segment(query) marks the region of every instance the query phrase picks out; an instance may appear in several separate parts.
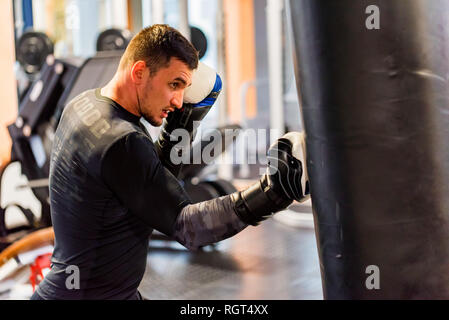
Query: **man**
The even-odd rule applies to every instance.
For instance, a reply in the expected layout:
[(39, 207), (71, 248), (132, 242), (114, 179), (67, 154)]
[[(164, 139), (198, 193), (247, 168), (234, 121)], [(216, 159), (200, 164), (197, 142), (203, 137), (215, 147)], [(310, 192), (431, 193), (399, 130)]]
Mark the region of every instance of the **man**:
[[(193, 138), (192, 121), (202, 119), (215, 100), (221, 87), (220, 77), (208, 68), (198, 64), (198, 54), (191, 44), (176, 30), (166, 25), (154, 25), (143, 30), (132, 39), (123, 56), (115, 76), (104, 88), (87, 91), (75, 98), (66, 106), (56, 133), (52, 153), (50, 175), (51, 214), (55, 233), (55, 247), (52, 259), (52, 268), (31, 299), (139, 299), (138, 287), (145, 271), (149, 237), (154, 229), (172, 237), (188, 248), (195, 248), (219, 241), (240, 232), (249, 224), (256, 225), (267, 216), (288, 206), (294, 200), (302, 199), (302, 191), (298, 182), (302, 175), (301, 163), (293, 155), (299, 144), (296, 135), (291, 134), (280, 140), (270, 149), (274, 171), (265, 175), (260, 181), (247, 190), (194, 205), (174, 175), (180, 170), (171, 160), (170, 155), (173, 143), (170, 138), (173, 131), (178, 128), (186, 129)], [(139, 123), (142, 116), (154, 126), (159, 126), (164, 122), (161, 135), (155, 145)], [(70, 283), (73, 270), (78, 271), (79, 284)], [(191, 101), (187, 103), (183, 93), (188, 90)]]

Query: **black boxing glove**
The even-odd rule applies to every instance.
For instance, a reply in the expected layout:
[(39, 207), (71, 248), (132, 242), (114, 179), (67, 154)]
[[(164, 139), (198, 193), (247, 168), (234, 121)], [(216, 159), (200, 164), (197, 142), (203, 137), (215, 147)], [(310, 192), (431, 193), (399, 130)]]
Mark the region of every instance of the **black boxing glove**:
[(169, 113), (168, 117), (164, 120), (159, 137), (155, 144), (156, 150), (163, 165), (172, 173), (177, 177), (179, 175), (182, 165), (182, 153), (191, 147), (191, 144), (194, 139), (198, 122), (204, 118), (216, 100), (222, 88), (222, 82), (220, 77), (215, 70), (209, 67), (200, 61), (198, 67), (193, 73), (192, 78), (192, 85), (185, 89), (183, 103), (181, 108)]
[(309, 193), (307, 174), (304, 172), (301, 160), (305, 161), (305, 146), (303, 133), (295, 132), (291, 132), (286, 134), (271, 145), (268, 151), (268, 166), (266, 172), (259, 181), (245, 190), (233, 193), (231, 197), (234, 204), (234, 210), (242, 222), (252, 225), (257, 225), (268, 217), (277, 212), (286, 208), (295, 200), (301, 202), (307, 200)]

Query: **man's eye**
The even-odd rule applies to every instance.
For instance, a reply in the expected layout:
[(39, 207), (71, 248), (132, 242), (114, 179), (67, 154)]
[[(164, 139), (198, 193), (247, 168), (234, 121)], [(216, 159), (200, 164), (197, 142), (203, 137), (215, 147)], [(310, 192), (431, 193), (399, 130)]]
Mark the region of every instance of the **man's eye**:
[(178, 83), (172, 83), (170, 84), (171, 88), (176, 89), (180, 86), (179, 85)]

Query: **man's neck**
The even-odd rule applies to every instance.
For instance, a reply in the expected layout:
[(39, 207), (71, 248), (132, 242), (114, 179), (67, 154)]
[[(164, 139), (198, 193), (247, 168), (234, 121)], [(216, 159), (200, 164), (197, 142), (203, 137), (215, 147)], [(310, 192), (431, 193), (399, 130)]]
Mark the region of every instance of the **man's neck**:
[(127, 85), (125, 80), (120, 82), (120, 77), (116, 74), (110, 82), (103, 87), (100, 91), (102, 95), (111, 99), (116, 102), (129, 112), (137, 116), (141, 116), (138, 110), (137, 105), (137, 100), (135, 92), (134, 93), (135, 87), (132, 85)]

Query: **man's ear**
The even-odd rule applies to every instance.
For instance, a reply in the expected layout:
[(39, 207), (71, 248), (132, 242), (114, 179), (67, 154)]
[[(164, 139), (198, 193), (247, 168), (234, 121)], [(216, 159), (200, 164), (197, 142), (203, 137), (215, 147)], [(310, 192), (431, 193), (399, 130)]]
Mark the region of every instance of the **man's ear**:
[(139, 85), (140, 84), (141, 84), (144, 78), (145, 73), (147, 68), (146, 69), (146, 65), (145, 61), (139, 60), (134, 63), (131, 69), (131, 78), (134, 83)]

